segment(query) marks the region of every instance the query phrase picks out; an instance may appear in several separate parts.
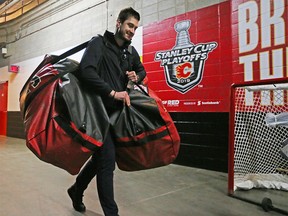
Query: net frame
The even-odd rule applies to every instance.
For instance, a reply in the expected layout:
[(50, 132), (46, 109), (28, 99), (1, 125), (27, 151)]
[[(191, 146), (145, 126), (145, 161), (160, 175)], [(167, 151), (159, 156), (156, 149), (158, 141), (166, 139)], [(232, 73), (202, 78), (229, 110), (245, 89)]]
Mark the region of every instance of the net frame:
[[(232, 84), (230, 95), (229, 150), (228, 179), (228, 195), (233, 195), (235, 190), (239, 189), (266, 188), (280, 189), (281, 190), (288, 191), (288, 178), (287, 174), (278, 171), (288, 169), (288, 163), (276, 150), (285, 138), (288, 138), (288, 127), (282, 127), (268, 128), (264, 121), (265, 127), (260, 128), (264, 131), (257, 134), (257, 128), (252, 129), (259, 126), (257, 124), (262, 124), (266, 113), (273, 111), (273, 106), (280, 110), (279, 112), (288, 112), (288, 78), (282, 78), (284, 79), (257, 81), (259, 82), (249, 82), (234, 84)], [(263, 146), (263, 140), (268, 139), (265, 135), (268, 130), (272, 130), (268, 133), (276, 134), (271, 137), (278, 146), (271, 153), (264, 144), (263, 149), (269, 157), (270, 153), (274, 155), (279, 154), (276, 158), (276, 162), (267, 160), (273, 164), (273, 167), (266, 163), (263, 165), (269, 167), (260, 175), (254, 175), (253, 172), (260, 172), (258, 169), (264, 164), (258, 164), (254, 159), (259, 159), (263, 160), (263, 155), (257, 151), (259, 151), (259, 146), (257, 146), (257, 139), (259, 139)], [(247, 97), (239, 100), (239, 96), (236, 95), (239, 90), (243, 92), (252, 92), (252, 97), (250, 102), (248, 99), (248, 103), (256, 100), (256, 106), (251, 104), (247, 107)], [(256, 124), (256, 123), (252, 121), (248, 121), (249, 125), (244, 127), (240, 135), (238, 134), (241, 124), (245, 125), (247, 123), (244, 119), (240, 123), (241, 118), (245, 119), (251, 115), (255, 115), (262, 120)], [(282, 97), (284, 104), (277, 104), (277, 98), (274, 97), (277, 92), (283, 93)], [(263, 98), (262, 94), (267, 94), (270, 99), (261, 104), (256, 99)], [(249, 152), (245, 146), (244, 150), (241, 145), (246, 142), (251, 143), (251, 139), (253, 145), (250, 146)], [(239, 164), (239, 157), (244, 157), (243, 165)], [(242, 106), (244, 101), (246, 103), (244, 107), (239, 108), (239, 102)], [(279, 130), (281, 131), (279, 133), (273, 132)], [(267, 141), (271, 140), (270, 136)], [(254, 151), (253, 155), (250, 150)], [(274, 138), (278, 136), (278, 140)], [(268, 179), (272, 176), (272, 180)], [(275, 169), (275, 166), (280, 169)], [(248, 95), (250, 93), (244, 93)]]

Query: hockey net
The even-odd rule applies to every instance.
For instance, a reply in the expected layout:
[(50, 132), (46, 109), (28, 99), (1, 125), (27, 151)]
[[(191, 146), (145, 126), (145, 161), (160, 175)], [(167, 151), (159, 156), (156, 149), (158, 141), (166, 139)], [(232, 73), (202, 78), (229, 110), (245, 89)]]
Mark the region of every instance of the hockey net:
[(288, 130), (288, 83), (263, 83), (256, 84), (256, 83), (233, 85), (231, 89), (230, 131), (229, 152), (229, 163), (228, 186), (229, 194), (233, 194), (234, 191), (240, 189), (248, 190), (254, 188), (267, 188), (288, 191)]

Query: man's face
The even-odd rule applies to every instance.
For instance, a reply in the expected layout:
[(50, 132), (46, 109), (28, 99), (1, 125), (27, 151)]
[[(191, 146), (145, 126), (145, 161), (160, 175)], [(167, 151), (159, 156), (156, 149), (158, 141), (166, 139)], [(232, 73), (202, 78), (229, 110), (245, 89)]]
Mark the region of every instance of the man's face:
[(131, 41), (133, 37), (135, 34), (136, 29), (138, 28), (139, 22), (139, 21), (132, 16), (130, 17), (122, 23), (120, 23), (119, 19), (117, 22), (117, 28), (119, 28), (118, 36), (123, 40), (126, 41)]

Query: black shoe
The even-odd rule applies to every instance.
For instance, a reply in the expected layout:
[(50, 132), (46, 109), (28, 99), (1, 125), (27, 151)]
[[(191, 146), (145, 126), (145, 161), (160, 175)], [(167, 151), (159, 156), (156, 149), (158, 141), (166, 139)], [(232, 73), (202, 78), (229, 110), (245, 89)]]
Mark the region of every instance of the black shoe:
[(86, 208), (82, 201), (83, 196), (83, 192), (77, 191), (77, 189), (74, 185), (70, 187), (67, 191), (72, 201), (73, 206), (76, 211), (81, 212), (85, 212), (86, 210)]

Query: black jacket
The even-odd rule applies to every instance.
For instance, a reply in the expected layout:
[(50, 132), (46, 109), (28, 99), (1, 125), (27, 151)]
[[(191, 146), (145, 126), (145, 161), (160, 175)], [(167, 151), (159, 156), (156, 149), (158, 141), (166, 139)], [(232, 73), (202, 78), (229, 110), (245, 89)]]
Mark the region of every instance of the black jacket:
[(126, 44), (122, 47), (118, 46), (114, 38), (114, 34), (110, 32), (106, 31), (103, 37), (99, 35), (91, 39), (80, 63), (80, 72), (78, 77), (83, 84), (91, 90), (102, 97), (105, 107), (109, 110), (117, 105), (117, 102), (113, 100), (113, 98), (109, 97), (109, 93), (113, 90), (118, 91), (125, 91), (127, 86), (128, 80), (126, 73), (126, 71), (135, 71), (139, 77), (139, 83), (146, 77), (146, 72), (140, 60), (139, 55), (134, 47)]

